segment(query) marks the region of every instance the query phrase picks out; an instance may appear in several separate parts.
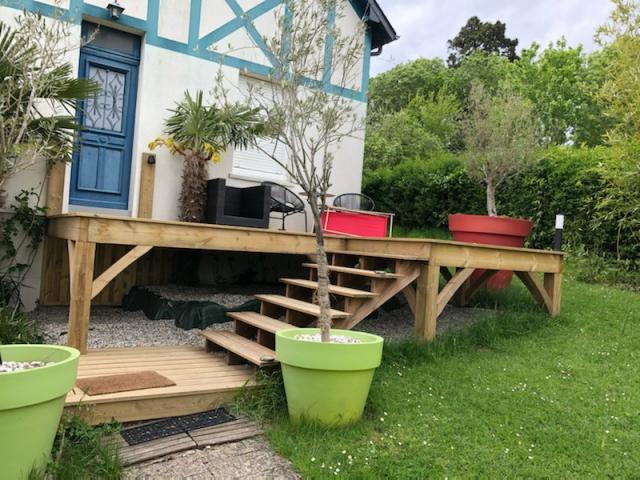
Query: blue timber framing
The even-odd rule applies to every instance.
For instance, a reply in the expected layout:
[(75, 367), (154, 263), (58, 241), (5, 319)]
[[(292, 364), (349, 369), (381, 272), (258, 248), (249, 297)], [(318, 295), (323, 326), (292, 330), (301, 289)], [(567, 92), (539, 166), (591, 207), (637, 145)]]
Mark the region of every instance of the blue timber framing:
[[(204, 59), (241, 70), (245, 72), (267, 77), (273, 72), (271, 67), (213, 51), (209, 47), (239, 29), (245, 29), (253, 41), (274, 65), (277, 60), (252, 22), (282, 4), (284, 0), (265, 0), (245, 12), (236, 0), (224, 0), (236, 16), (231, 20), (200, 38), (200, 31), (202, 0), (190, 0), (190, 12), (188, 36), (188, 42), (185, 43), (162, 37), (158, 33), (158, 23), (160, 12), (160, 0), (148, 0), (146, 20), (124, 14), (117, 23), (143, 33), (145, 43), (161, 48)], [(69, 0), (69, 8), (65, 9), (35, 0), (0, 0), (0, 5), (36, 12), (48, 17), (60, 18), (78, 24), (86, 17), (108, 21), (112, 20), (106, 9), (86, 3), (82, 0)], [(306, 83), (310, 86), (323, 88), (328, 92), (366, 103), (369, 78), (369, 71), (372, 43), (372, 36), (370, 30), (365, 33), (362, 80), (359, 90), (348, 89), (332, 84), (332, 40), (328, 34), (325, 49), (325, 61), (327, 65), (321, 81), (309, 79)], [(352, 6), (361, 19), (365, 14), (368, 1), (356, 0), (349, 0)], [(328, 12), (330, 25), (335, 23), (335, 12)]]

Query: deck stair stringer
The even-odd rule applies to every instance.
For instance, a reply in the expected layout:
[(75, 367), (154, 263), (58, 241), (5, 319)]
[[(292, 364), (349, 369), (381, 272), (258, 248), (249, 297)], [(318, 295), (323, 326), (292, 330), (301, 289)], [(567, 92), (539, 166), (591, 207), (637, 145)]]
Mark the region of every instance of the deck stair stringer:
[[(278, 364), (275, 352), (275, 336), (278, 331), (287, 328), (315, 326), (320, 312), (317, 302), (318, 279), (316, 263), (302, 263), (309, 271), (308, 279), (284, 278), (280, 280), (286, 287), (285, 295), (261, 294), (255, 296), (261, 302), (260, 312), (232, 312), (227, 315), (234, 321), (234, 331), (203, 332), (208, 350), (226, 352), (228, 364), (250, 363), (258, 367), (270, 367)], [(420, 275), (424, 262), (409, 255), (342, 251), (328, 251), (330, 283), (329, 292), (332, 298), (331, 318), (335, 328), (352, 329), (396, 295), (409, 287)]]

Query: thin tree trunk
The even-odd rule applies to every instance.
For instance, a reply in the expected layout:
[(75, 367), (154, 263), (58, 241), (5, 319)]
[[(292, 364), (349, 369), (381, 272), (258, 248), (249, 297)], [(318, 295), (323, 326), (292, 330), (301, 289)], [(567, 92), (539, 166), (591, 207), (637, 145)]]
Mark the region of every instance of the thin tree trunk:
[(203, 221), (206, 202), (206, 193), (208, 176), (207, 161), (204, 155), (189, 150), (185, 152), (184, 159), (182, 182), (182, 189), (180, 198), (181, 212), (181, 220), (186, 222), (199, 223)]
[(495, 199), (495, 191), (496, 189), (495, 184), (492, 178), (487, 178), (486, 183), (486, 199), (487, 209), (488, 215), (493, 217), (497, 216), (496, 204)]
[(320, 314), (318, 320), (318, 326), (320, 329), (322, 342), (330, 342), (330, 330), (332, 325), (332, 321), (330, 313), (331, 305), (329, 291), (329, 277), (328, 262), (324, 242), (324, 236), (322, 227), (320, 207), (316, 196), (309, 196), (309, 202), (311, 207), (314, 220), (316, 240), (318, 270), (317, 268), (318, 280), (317, 299), (320, 310)]

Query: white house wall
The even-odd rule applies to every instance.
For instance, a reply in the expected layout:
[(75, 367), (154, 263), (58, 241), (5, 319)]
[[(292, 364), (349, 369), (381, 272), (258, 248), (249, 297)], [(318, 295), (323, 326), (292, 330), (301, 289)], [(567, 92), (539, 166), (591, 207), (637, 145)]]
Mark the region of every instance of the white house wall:
[[(208, 96), (220, 67), (232, 94), (237, 91), (240, 73), (264, 77), (270, 65), (267, 57), (254, 47), (247, 28), (243, 27), (230, 32), (210, 44), (205, 41), (219, 28), (229, 28), (229, 22), (239, 23), (230, 2), (236, 2), (243, 12), (258, 12), (266, 8), (266, 13), (255, 17), (251, 24), (261, 36), (271, 37), (276, 28), (274, 16), (279, 0), (148, 0), (119, 0), (125, 11), (119, 22), (112, 22), (106, 13), (107, 0), (66, 0), (61, 3), (50, 0), (39, 2), (32, 0), (0, 0), (0, 19), (9, 22), (24, 8), (39, 12), (46, 16), (57, 17), (61, 12), (74, 24), (72, 32), (80, 41), (80, 23), (84, 19), (143, 35), (140, 65), (133, 150), (129, 209), (121, 214), (136, 216), (137, 212), (142, 154), (149, 151), (148, 143), (162, 134), (164, 120), (185, 91), (203, 90)], [(182, 159), (172, 157), (165, 148), (156, 150), (157, 157), (153, 209), (153, 218), (165, 220), (177, 219), (182, 167)], [(360, 191), (364, 143), (362, 134), (345, 140), (336, 150), (332, 190), (335, 194)], [(232, 175), (233, 151), (223, 153), (221, 163), (209, 165), (211, 178), (226, 177), (229, 184), (239, 186), (255, 185), (261, 182), (261, 178), (239, 177)], [(7, 190), (10, 199), (23, 188), (39, 187), (44, 180), (44, 165), (17, 176), (9, 182)], [(363, 79), (362, 83), (354, 80), (350, 94), (362, 119), (366, 114), (366, 95), (367, 59), (359, 62), (357, 76)], [(34, 267), (26, 304), (31, 307), (38, 295), (40, 270)], [(356, 28), (358, 17), (351, 9), (348, 16), (340, 20), (340, 27), (347, 30)], [(287, 221), (287, 228), (303, 229), (302, 216), (292, 216)], [(63, 211), (74, 211), (80, 208), (68, 205), (69, 172), (68, 168)], [(68, 60), (77, 71), (80, 51), (76, 49), (68, 53)], [(201, 4), (199, 15), (192, 15), (188, 7)], [(64, 8), (56, 11), (50, 6), (57, 3)], [(293, 191), (300, 190), (291, 184)], [(84, 206), (83, 211), (92, 210)], [(280, 226), (276, 220), (272, 225)]]

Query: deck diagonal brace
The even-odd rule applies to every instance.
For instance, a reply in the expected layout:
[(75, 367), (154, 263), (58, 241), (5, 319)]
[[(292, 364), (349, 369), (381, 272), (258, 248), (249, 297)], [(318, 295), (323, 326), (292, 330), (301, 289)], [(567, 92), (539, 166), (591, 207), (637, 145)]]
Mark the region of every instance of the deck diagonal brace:
[(442, 313), (446, 306), (456, 293), (465, 283), (471, 276), (475, 270), (474, 268), (463, 268), (456, 272), (456, 273), (443, 288), (439, 293), (437, 299), (437, 317)]
[(95, 298), (115, 277), (132, 264), (151, 250), (154, 246), (144, 246), (140, 245), (134, 247), (122, 257), (107, 269), (93, 281), (91, 299)]
[(553, 303), (551, 298), (540, 281), (530, 272), (515, 271), (517, 272), (514, 272), (527, 288), (535, 299), (548, 313), (552, 313), (553, 309)]

